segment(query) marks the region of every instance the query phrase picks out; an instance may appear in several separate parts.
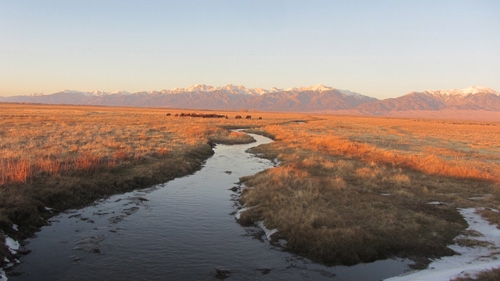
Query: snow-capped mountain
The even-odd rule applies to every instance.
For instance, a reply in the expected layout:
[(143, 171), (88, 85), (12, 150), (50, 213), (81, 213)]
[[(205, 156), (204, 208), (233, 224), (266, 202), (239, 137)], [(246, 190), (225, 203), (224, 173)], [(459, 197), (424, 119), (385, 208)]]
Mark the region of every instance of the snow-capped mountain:
[(260, 95), (273, 92), (279, 91), (279, 89), (273, 88), (269, 90), (258, 88), (253, 89), (247, 88), (241, 85), (235, 85), (229, 84), (225, 86), (221, 87), (216, 87), (208, 85), (202, 84), (196, 84), (198, 85), (193, 85), (187, 88), (175, 88), (171, 90), (163, 90), (162, 93), (166, 93), (175, 94), (182, 93), (205, 92), (226, 91), (233, 94), (254, 95)]
[(71, 104), (144, 107), (161, 107), (195, 109), (234, 110), (245, 108), (252, 110), (271, 111), (322, 112), (349, 111), (349, 113), (371, 115), (388, 115), (395, 112), (422, 112), (448, 110), (467, 110), (500, 111), (500, 93), (489, 88), (475, 86), (460, 90), (455, 89), (447, 90), (429, 90), (421, 92), (413, 92), (400, 97), (380, 100), (347, 90), (341, 90), (320, 84), (306, 87), (280, 89), (276, 88), (268, 89), (256, 88), (252, 89), (231, 84), (220, 87), (201, 84), (191, 86), (187, 88), (177, 88), (169, 90), (130, 93), (125, 91), (119, 91), (110, 93), (101, 91), (83, 92), (69, 90), (47, 95), (42, 94), (8, 97), (0, 97), (1, 102), (47, 103), (54, 104)]
[(242, 108), (273, 111), (318, 111), (348, 109), (367, 102), (375, 101), (376, 99), (346, 90), (339, 90), (321, 84), (307, 87), (284, 89), (273, 88), (269, 89), (256, 88), (252, 89), (231, 84), (221, 87), (199, 84), (184, 88), (177, 88), (170, 90), (130, 93), (123, 91), (108, 93), (100, 91), (90, 92), (83, 92), (68, 90), (48, 95), (42, 94), (0, 98), (0, 101), (13, 102), (71, 104), (153, 107), (165, 107), (207, 109), (230, 110), (238, 110)]
[(454, 89), (448, 90), (437, 90), (418, 92), (413, 92), (397, 98), (392, 98), (378, 101), (361, 105), (355, 108), (365, 113), (378, 114), (383, 114), (384, 112), (395, 111), (428, 110), (432, 111), (448, 109), (453, 110), (475, 110), (500, 111), (500, 94), (490, 88), (474, 86), (461, 90)]
[(485, 87), (477, 86), (473, 86), (460, 90), (455, 89), (447, 90), (428, 90), (423, 92), (426, 93), (433, 95), (446, 97), (457, 96), (462, 96), (473, 95), (481, 93), (485, 93), (489, 94), (500, 95), (500, 93), (499, 93), (492, 89)]

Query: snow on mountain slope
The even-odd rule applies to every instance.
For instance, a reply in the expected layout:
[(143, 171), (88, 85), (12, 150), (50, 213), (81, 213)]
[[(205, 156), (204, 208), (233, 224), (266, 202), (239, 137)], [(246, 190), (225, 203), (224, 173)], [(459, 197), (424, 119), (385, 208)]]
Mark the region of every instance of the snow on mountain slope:
[(209, 92), (222, 91), (226, 91), (233, 94), (256, 95), (260, 95), (268, 93), (274, 90), (266, 90), (261, 88), (251, 89), (245, 87), (241, 85), (237, 85), (229, 84), (225, 86), (220, 87), (216, 87), (208, 85), (202, 84), (196, 84), (198, 85), (193, 85), (187, 88), (175, 88), (171, 90), (165, 90), (161, 93), (170, 94), (177, 94), (189, 92)]
[(413, 92), (400, 97), (382, 100), (370, 103), (363, 104), (356, 108), (364, 113), (377, 114), (383, 114), (392, 111), (430, 110), (442, 110), (446, 109), (461, 110), (477, 110), (500, 111), (500, 94), (489, 88), (475, 86), (460, 90), (455, 89), (447, 90), (438, 90), (419, 92)]
[(437, 96), (443, 98), (448, 98), (460, 96), (464, 97), (469, 95), (484, 94), (491, 94), (495, 95), (500, 96), (500, 93), (499, 93), (494, 90), (487, 87), (476, 86), (472, 86), (464, 89), (459, 90), (455, 89), (445, 90), (427, 90), (422, 93), (425, 93), (431, 95)]
[(500, 112), (500, 94), (491, 88), (475, 86), (460, 90), (438, 90), (418, 92), (413, 92), (400, 97), (380, 100), (347, 90), (341, 90), (320, 84), (305, 87), (281, 89), (277, 88), (266, 89), (258, 88), (247, 88), (243, 86), (230, 84), (220, 87), (216, 87), (198, 83), (187, 88), (177, 88), (169, 90), (130, 93), (125, 91), (119, 91), (110, 93), (101, 91), (87, 92), (68, 90), (48, 95), (41, 94), (7, 97), (0, 97), (0, 101), (8, 102), (102, 105), (115, 106), (161, 107), (226, 110), (238, 110), (242, 108), (271, 111), (333, 112), (341, 110), (357, 111), (355, 114), (372, 115), (387, 115), (391, 113), (454, 110), (496, 111)]

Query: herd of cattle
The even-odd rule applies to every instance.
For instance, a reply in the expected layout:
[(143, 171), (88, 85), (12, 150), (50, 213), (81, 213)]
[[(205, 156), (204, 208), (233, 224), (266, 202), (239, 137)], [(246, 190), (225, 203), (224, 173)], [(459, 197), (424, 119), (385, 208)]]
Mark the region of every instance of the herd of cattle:
[[(212, 114), (207, 114), (189, 113), (178, 113), (173, 116), (178, 117), (189, 117), (208, 118), (223, 118), (227, 119), (229, 118), (228, 115)], [(241, 119), (244, 117), (240, 115), (237, 115), (236, 114), (235, 119)], [(248, 115), (244, 118), (249, 119), (253, 118), (252, 117), (251, 115)], [(167, 113), (166, 116), (172, 116), (172, 114), (171, 113)], [(257, 118), (260, 119), (262, 119), (262, 117)]]

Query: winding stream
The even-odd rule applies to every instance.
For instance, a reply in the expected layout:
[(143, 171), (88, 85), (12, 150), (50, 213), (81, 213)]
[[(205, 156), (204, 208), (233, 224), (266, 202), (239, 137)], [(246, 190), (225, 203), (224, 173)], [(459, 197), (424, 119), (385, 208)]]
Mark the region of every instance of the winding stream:
[(22, 258), (20, 265), (14, 269), (15, 274), (10, 274), (8, 280), (75, 280), (218, 280), (214, 267), (230, 270), (229, 280), (379, 280), (400, 274), (408, 269), (409, 261), (392, 259), (349, 267), (345, 266), (327, 267), (283, 251), (267, 242), (263, 231), (255, 227), (242, 227), (235, 221), (236, 195), (230, 190), (238, 181), (239, 177), (253, 174), (273, 166), (272, 162), (247, 153), (247, 149), (257, 145), (272, 142), (267, 138), (252, 134), (258, 143), (231, 146), (221, 145), (216, 146), (214, 156), (207, 160), (204, 168), (192, 175), (176, 179), (167, 183), (101, 200), (86, 208), (66, 212), (52, 218), (51, 225), (45, 227), (32, 238), (26, 247), (33, 252)]

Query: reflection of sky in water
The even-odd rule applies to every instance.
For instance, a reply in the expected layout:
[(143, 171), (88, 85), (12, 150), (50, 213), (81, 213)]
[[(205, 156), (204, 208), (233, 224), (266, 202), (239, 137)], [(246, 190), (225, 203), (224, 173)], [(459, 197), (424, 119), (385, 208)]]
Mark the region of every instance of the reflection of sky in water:
[(231, 197), (234, 193), (228, 189), (237, 184), (239, 177), (254, 174), (274, 165), (268, 160), (257, 158), (245, 152), (248, 148), (271, 141), (261, 136), (255, 136), (258, 142), (253, 144), (228, 146), (220, 145), (215, 148), (215, 155), (208, 160), (204, 168), (194, 174), (146, 189), (110, 197), (84, 209), (70, 211), (53, 218), (52, 225), (42, 229), (27, 247), (33, 252), (24, 258), (21, 265), (16, 268), (16, 272), (24, 272), (19, 276), (9, 277), (9, 280), (169, 280), (215, 280), (215, 267), (229, 269), (233, 280), (333, 280), (377, 280), (400, 274), (406, 270), (408, 261), (389, 260), (349, 267), (326, 267), (293, 255), (271, 245), (264, 239), (252, 239), (257, 231), (262, 238), (262, 234), (255, 228), (244, 228), (235, 222), (234, 213), (237, 207)]

